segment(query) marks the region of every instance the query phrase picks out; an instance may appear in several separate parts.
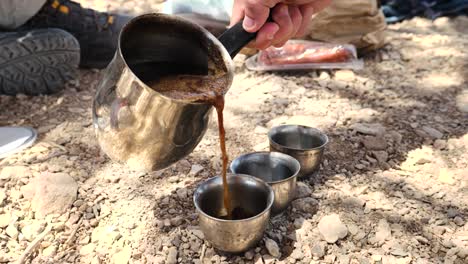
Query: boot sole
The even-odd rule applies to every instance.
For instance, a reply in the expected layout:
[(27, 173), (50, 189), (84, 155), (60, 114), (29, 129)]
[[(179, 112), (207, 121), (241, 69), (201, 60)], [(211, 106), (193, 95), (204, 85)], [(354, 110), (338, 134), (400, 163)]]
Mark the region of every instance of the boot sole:
[(13, 95), (19, 94), (34, 95), (55, 93), (63, 89), (68, 81), (76, 78), (78, 71), (77, 71), (80, 60), (80, 49), (78, 41), (71, 34), (59, 29), (40, 29), (29, 31), (0, 33), (0, 94)]

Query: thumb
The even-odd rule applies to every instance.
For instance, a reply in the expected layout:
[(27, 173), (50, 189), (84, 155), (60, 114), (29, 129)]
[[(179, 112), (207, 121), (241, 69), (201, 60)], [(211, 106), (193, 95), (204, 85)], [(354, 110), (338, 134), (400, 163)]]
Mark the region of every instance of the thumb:
[(257, 32), (266, 22), (269, 16), (270, 9), (274, 7), (279, 0), (246, 0), (244, 8), (244, 15), (245, 13), (243, 24), (244, 29), (249, 32)]

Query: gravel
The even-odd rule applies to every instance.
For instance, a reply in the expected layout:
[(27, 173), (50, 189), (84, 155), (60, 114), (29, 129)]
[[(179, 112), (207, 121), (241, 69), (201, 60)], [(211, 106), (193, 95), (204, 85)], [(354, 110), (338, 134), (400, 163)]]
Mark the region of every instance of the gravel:
[[(267, 132), (272, 126), (284, 123), (299, 123), (321, 128), (330, 138), (319, 173), (298, 183), (299, 195), (283, 214), (271, 220), (263, 240), (246, 254), (230, 255), (215, 250), (198, 228), (198, 219), (192, 200), (193, 192), (200, 182), (220, 173), (220, 156), (216, 118), (213, 113), (207, 132), (197, 148), (182, 161), (164, 170), (145, 174), (111, 161), (100, 149), (95, 137), (91, 114), (92, 101), (104, 71), (80, 69), (78, 80), (69, 84), (62, 93), (40, 97), (16, 96), (0, 96), (0, 125), (26, 125), (40, 130), (38, 141), (31, 147), (0, 161), (0, 263), (16, 262), (49, 222), (53, 227), (28, 256), (27, 263), (311, 263), (468, 263), (467, 187), (468, 163), (467, 84), (467, 16), (450, 19), (438, 19), (434, 22), (419, 18), (387, 27), (389, 44), (381, 50), (364, 57), (365, 69), (357, 71), (316, 71), (289, 73), (267, 73), (249, 72), (243, 65), (246, 56), (237, 56), (234, 82), (226, 98), (225, 114), (228, 152), (230, 159), (255, 150), (268, 150)], [(117, 10), (130, 14), (157, 11), (163, 1), (81, 0), (83, 4), (102, 10)]]

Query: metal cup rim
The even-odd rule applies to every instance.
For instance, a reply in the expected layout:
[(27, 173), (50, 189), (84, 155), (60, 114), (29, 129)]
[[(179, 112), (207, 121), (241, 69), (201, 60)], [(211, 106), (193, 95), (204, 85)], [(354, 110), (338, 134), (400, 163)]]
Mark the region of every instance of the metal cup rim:
[[(271, 129), (268, 133), (269, 142), (276, 147), (292, 150), (299, 151), (310, 151), (323, 149), (329, 142), (329, 138), (326, 133), (319, 129), (312, 127), (300, 125), (279, 125), (281, 126), (276, 126)], [(272, 135), (273, 137), (273, 133), (280, 129), (286, 127), (296, 127), (309, 130), (313, 130), (313, 131), (317, 132), (325, 137), (325, 142), (319, 146), (318, 147), (310, 148), (295, 148), (280, 144), (273, 140)]]
[(214, 217), (204, 212), (200, 207), (196, 201), (200, 189), (202, 185), (211, 181), (215, 181), (217, 179), (222, 177), (220, 176), (215, 176), (204, 181), (198, 186), (194, 193), (193, 198), (193, 202), (197, 211), (206, 217), (210, 219), (218, 222), (227, 223), (238, 223), (250, 221), (255, 219), (263, 215), (267, 212), (270, 211), (275, 199), (274, 192), (272, 188), (269, 184), (262, 180), (249, 175), (244, 174), (240, 174), (228, 173), (226, 177), (244, 177), (249, 178), (267, 187), (269, 194), (268, 199), (268, 203), (265, 209), (261, 212), (249, 218), (234, 220), (227, 220)]
[(289, 159), (294, 162), (297, 166), (298, 170), (295, 171), (293, 175), (284, 179), (277, 181), (266, 181), (252, 175), (246, 174), (247, 175), (251, 176), (267, 183), (268, 184), (276, 184), (285, 182), (289, 181), (293, 178), (298, 176), (301, 169), (301, 166), (299, 161), (295, 158), (289, 155), (283, 153), (277, 152), (260, 151), (256, 152), (253, 152), (244, 154), (239, 156), (232, 160), (229, 168), (233, 173), (237, 173), (233, 170), (233, 165), (235, 161), (240, 159), (240, 158), (257, 154), (266, 154), (271, 155), (278, 156)]

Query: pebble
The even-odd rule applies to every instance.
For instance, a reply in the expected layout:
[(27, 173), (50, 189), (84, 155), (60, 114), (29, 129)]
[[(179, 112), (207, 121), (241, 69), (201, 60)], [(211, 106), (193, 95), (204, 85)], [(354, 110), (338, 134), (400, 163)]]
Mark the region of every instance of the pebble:
[(26, 177), (30, 176), (31, 173), (29, 168), (28, 168), (24, 166), (9, 166), (3, 168), (0, 173), (0, 180), (20, 179)]
[(375, 236), (376, 242), (380, 244), (384, 243), (385, 241), (391, 237), (391, 230), (390, 226), (386, 220), (385, 219), (381, 219), (378, 224), (377, 229)]
[(463, 227), (465, 223), (462, 217), (458, 216), (456, 216), (453, 221), (454, 221), (455, 224), (461, 227), (462, 225)]
[(312, 191), (310, 187), (306, 184), (302, 182), (297, 182), (296, 193), (296, 199), (304, 198), (306, 197), (310, 197), (312, 193)]
[(379, 163), (384, 163), (388, 161), (388, 157), (389, 157), (388, 153), (385, 151), (373, 151), (372, 153), (375, 158), (376, 158)]
[(55, 255), (57, 251), (57, 247), (55, 245), (51, 245), (51, 246), (46, 247), (48, 248), (43, 249), (42, 254), (45, 257), (51, 257)]
[(89, 255), (91, 255), (94, 251), (96, 246), (94, 245), (96, 244), (87, 244), (89, 245), (84, 245), (80, 250), (80, 254), (84, 256)]
[(362, 142), (366, 149), (371, 150), (377, 151), (378, 150), (385, 150), (387, 147), (387, 143), (383, 137), (380, 137), (366, 136), (363, 140)]
[(456, 106), (460, 112), (467, 113), (468, 113), (468, 89), (464, 89), (456, 98)]
[(311, 248), (311, 252), (313, 256), (320, 259), (324, 257), (326, 253), (326, 246), (327, 246), (325, 242), (321, 242), (316, 244)]
[(386, 131), (385, 126), (384, 128), (381, 124), (375, 123), (356, 123), (352, 125), (351, 126), (350, 128), (357, 132), (367, 135), (371, 135), (376, 136), (383, 135)]
[(438, 180), (443, 183), (451, 185), (455, 184), (456, 182), (453, 171), (447, 168), (441, 168), (439, 171), (439, 175)]
[(426, 133), (433, 139), (441, 139), (443, 136), (443, 134), (439, 131), (431, 127), (425, 126), (424, 127), (423, 125), (422, 130)]
[(276, 258), (280, 258), (281, 257), (281, 253), (279, 248), (277, 244), (274, 240), (267, 238), (265, 238), (265, 245), (270, 255)]
[(4, 228), (8, 226), (11, 220), (11, 218), (10, 214), (0, 214), (0, 228)]
[(32, 224), (26, 226), (21, 229), (21, 232), (26, 240), (31, 241), (35, 239), (37, 235), (41, 233), (44, 230), (45, 226), (43, 223), (36, 222)]
[(14, 239), (17, 239), (19, 234), (19, 233), (15, 226), (11, 224), (6, 228), (6, 234), (10, 237)]
[(132, 251), (130, 247), (129, 246), (125, 246), (124, 248), (112, 256), (113, 263), (116, 264), (128, 264), (130, 260), (132, 255)]
[(354, 80), (355, 79), (355, 75), (353, 71), (349, 70), (339, 70), (335, 72), (335, 74), (334, 78), (339, 81), (349, 82)]
[(345, 224), (342, 223), (340, 218), (338, 214), (333, 214), (322, 217), (318, 224), (318, 229), (323, 238), (329, 243), (334, 243), (340, 239), (342, 239), (346, 237), (348, 233), (348, 230)]
[(178, 253), (177, 248), (173, 247), (172, 246), (169, 250), (166, 260), (166, 264), (177, 264), (177, 259)]
[(59, 213), (58, 214), (64, 213), (67, 209), (71, 207), (76, 198), (77, 194), (78, 186), (74, 179), (67, 174), (63, 173), (43, 173), (35, 178), (23, 190), (23, 196), (31, 200), (31, 207), (35, 212), (37, 218), (43, 218), (49, 214)]
[(189, 174), (195, 176), (202, 171), (203, 171), (204, 167), (198, 164), (195, 164), (191, 166), (191, 170), (190, 170)]
[(252, 250), (245, 252), (244, 257), (248, 260), (252, 260), (254, 258), (255, 254)]
[(305, 197), (307, 198), (303, 198), (295, 200), (292, 202), (292, 206), (298, 210), (299, 210), (305, 213), (315, 214), (317, 212), (319, 204), (317, 200), (313, 198), (309, 197)]

